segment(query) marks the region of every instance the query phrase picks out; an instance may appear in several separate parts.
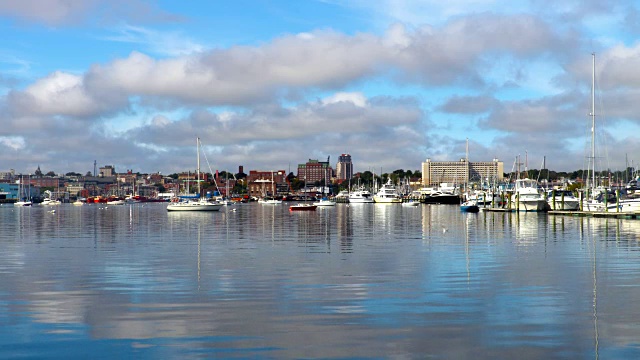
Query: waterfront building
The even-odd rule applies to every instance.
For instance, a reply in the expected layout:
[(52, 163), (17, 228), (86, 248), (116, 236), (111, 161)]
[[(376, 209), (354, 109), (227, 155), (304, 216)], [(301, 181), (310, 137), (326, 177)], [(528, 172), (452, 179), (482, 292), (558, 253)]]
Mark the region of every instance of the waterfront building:
[(422, 185), (427, 187), (436, 186), (442, 183), (459, 184), (486, 181), (494, 181), (499, 182), (504, 179), (504, 166), (502, 161), (495, 159), (489, 162), (468, 162), (465, 158), (458, 161), (432, 161), (428, 158), (422, 165)]
[(29, 186), (25, 176), (23, 184), (21, 189), (20, 180), (10, 183), (0, 183), (0, 202), (10, 200), (12, 201), (17, 200), (23, 197), (30, 198), (34, 198), (40, 195), (40, 188), (33, 186)]
[(165, 178), (159, 173), (148, 174), (147, 179), (149, 184), (164, 184), (165, 182)]
[(353, 178), (353, 166), (350, 154), (340, 154), (336, 168), (336, 176), (338, 180), (347, 180)]
[(19, 184), (15, 183), (0, 183), (0, 201), (2, 201), (12, 199), (16, 199), (18, 198), (19, 188)]
[(69, 183), (65, 185), (66, 192), (75, 197), (82, 196), (82, 192), (85, 190), (84, 183), (79, 182), (75, 182), (73, 183)]
[(32, 186), (47, 187), (56, 189), (56, 188), (60, 187), (60, 179), (61, 178), (57, 177), (45, 176), (47, 177), (31, 177), (29, 178), (29, 182)]
[(307, 163), (298, 165), (298, 171), (297, 178), (305, 183), (312, 184), (316, 182), (323, 182), (327, 179), (327, 183), (331, 181), (333, 170), (330, 166), (328, 160), (327, 162), (323, 162), (316, 160), (310, 159)]
[(267, 171), (251, 170), (247, 178), (247, 187), (248, 195), (254, 197), (285, 195), (289, 190), (289, 185), (286, 178), (287, 174), (284, 170), (272, 171)]
[(6, 171), (0, 172), (0, 180), (5, 181), (13, 181), (15, 177), (15, 170), (11, 169), (8, 171)]
[(116, 175), (116, 171), (114, 166), (110, 165), (106, 165), (106, 166), (100, 168), (100, 176), (103, 177), (111, 177)]

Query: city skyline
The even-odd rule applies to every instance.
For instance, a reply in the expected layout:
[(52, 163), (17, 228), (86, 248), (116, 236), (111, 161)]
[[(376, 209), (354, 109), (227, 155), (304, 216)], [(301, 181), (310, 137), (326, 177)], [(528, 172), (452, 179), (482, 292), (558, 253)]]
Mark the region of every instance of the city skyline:
[(300, 162), (348, 153), (353, 157), (353, 172), (373, 171), (418, 170), (424, 160), (455, 161), (464, 157), (468, 137), (470, 161), (502, 160), (507, 171), (514, 158), (527, 154), (529, 168), (541, 168), (545, 158), (547, 167), (561, 172), (587, 168), (590, 144), (591, 54), (596, 53), (596, 93), (597, 169), (619, 170), (637, 163), (640, 104), (636, 101), (640, 80), (636, 74), (640, 64), (638, 4), (626, 2), (543, 2), (451, 1), (447, 2), (382, 0), (378, 2), (321, 0), (300, 2), (243, 0), (230, 3), (199, 1), (180, 3), (168, 1), (32, 0), (0, 3), (0, 28), (5, 36), (0, 51), (0, 171), (32, 172), (39, 164), (56, 173), (92, 171), (94, 161), (144, 173), (174, 173), (194, 167), (195, 137), (200, 137), (213, 170), (235, 171), (240, 163), (247, 169), (276, 169), (292, 163), (292, 153), (302, 154)]

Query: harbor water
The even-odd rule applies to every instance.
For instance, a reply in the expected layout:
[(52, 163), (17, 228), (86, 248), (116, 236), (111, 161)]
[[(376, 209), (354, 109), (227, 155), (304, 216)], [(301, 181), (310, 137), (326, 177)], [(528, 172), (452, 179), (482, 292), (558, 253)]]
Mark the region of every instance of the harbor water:
[(210, 213), (166, 212), (166, 204), (138, 204), (118, 206), (100, 204), (20, 207), (0, 205), (0, 358), (94, 359), (133, 358), (139, 359), (242, 358), (285, 359), (289, 358), (584, 359), (640, 359), (640, 220), (573, 217), (531, 213), (461, 213), (457, 206), (446, 205), (340, 204), (307, 212), (290, 212), (287, 205), (241, 204)]

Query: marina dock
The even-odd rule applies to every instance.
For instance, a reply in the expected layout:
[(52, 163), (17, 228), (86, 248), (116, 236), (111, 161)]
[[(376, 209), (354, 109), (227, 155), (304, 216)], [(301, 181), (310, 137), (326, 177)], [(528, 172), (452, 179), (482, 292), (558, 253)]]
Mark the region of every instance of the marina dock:
[[(547, 214), (551, 215), (568, 216), (583, 217), (606, 218), (631, 219), (640, 219), (640, 213), (622, 212), (600, 212), (578, 211), (556, 210), (551, 210), (546, 212)], [(502, 208), (488, 208), (490, 207), (482, 208), (481, 206), (480, 210), (486, 212), (516, 212), (516, 209)]]

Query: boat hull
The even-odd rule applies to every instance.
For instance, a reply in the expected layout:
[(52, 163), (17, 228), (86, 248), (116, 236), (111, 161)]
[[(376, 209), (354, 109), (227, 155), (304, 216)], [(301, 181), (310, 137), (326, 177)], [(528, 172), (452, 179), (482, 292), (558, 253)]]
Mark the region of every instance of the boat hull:
[(183, 203), (174, 203), (167, 205), (167, 211), (219, 211), (223, 205), (214, 203), (189, 202), (188, 202)]
[(474, 213), (478, 213), (480, 209), (479, 209), (478, 205), (461, 205), (460, 208), (461, 212)]
[(618, 203), (613, 203), (607, 206), (607, 211), (610, 212), (636, 213), (640, 212), (640, 199), (625, 199), (617, 202)]
[(548, 211), (548, 203), (544, 200), (522, 200), (518, 201), (513, 201), (511, 207), (519, 211), (524, 211), (539, 212)]
[(317, 207), (316, 205), (302, 204), (298, 205), (291, 205), (289, 208), (290, 211), (315, 211)]
[(431, 204), (449, 204), (451, 205), (460, 203), (460, 196), (451, 194), (452, 195), (447, 195), (427, 196), (423, 201), (424, 203)]
[(333, 201), (329, 200), (321, 200), (317, 202), (312, 203), (314, 204), (312, 205), (324, 207), (329, 206), (334, 206), (337, 204)]
[(579, 200), (575, 199), (577, 200), (566, 200), (562, 201), (560, 200), (556, 200), (555, 203), (551, 200), (548, 202), (551, 210), (563, 210), (570, 211), (579, 210), (579, 204), (580, 206)]
[(375, 203), (402, 203), (402, 200), (399, 198), (386, 197), (374, 196), (373, 199)]
[(374, 200), (371, 198), (356, 197), (352, 198), (350, 196), (349, 201), (349, 203), (374, 203)]
[(349, 203), (374, 203), (374, 201), (370, 192), (365, 190), (358, 190), (351, 193), (348, 198), (349, 199)]

